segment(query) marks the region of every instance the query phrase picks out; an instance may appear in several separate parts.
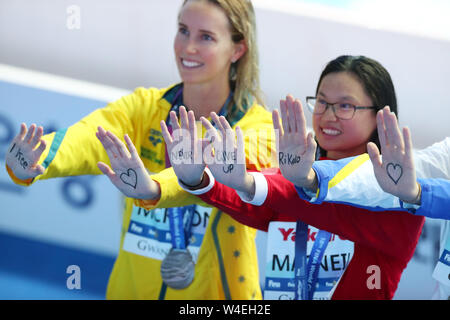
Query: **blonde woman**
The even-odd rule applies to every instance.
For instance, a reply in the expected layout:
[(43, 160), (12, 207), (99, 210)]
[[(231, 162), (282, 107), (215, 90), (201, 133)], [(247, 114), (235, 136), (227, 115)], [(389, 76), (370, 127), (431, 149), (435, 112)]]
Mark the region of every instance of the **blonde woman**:
[[(92, 113), (68, 128), (45, 136), (41, 127), (21, 125), (20, 133), (12, 141), (6, 156), (7, 171), (17, 184), (29, 185), (38, 180), (71, 175), (106, 174), (115, 186), (126, 195), (120, 250), (110, 277), (106, 297), (110, 299), (261, 299), (256, 251), (254, 240), (256, 231), (240, 224), (214, 208), (202, 206), (197, 198), (186, 193), (180, 188), (170, 166), (159, 123), (162, 119), (170, 127), (169, 111), (177, 111), (182, 104), (200, 117), (215, 112), (225, 116), (232, 125), (238, 124), (244, 130), (251, 128), (271, 132), (272, 125), (270, 113), (263, 108), (259, 86), (259, 81), (254, 10), (249, 0), (186, 0), (182, 4), (178, 17), (178, 29), (174, 43), (176, 62), (182, 82), (163, 89), (139, 88), (132, 93)], [(257, 156), (256, 151), (271, 147), (271, 135), (266, 139), (251, 139), (246, 149), (249, 168), (259, 169), (269, 166), (270, 150)], [(152, 211), (135, 206), (131, 197), (144, 199), (141, 204)], [(133, 166), (124, 166), (123, 157), (134, 159)], [(115, 137), (124, 137), (129, 149), (120, 141)], [(150, 178), (144, 171), (154, 173), (163, 172)]]

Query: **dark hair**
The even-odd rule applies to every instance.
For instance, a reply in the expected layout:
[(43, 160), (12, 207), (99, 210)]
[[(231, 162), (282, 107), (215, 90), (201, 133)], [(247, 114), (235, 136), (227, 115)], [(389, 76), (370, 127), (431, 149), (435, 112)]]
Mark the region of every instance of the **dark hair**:
[[(371, 99), (373, 103), (373, 106), (376, 106), (375, 112), (382, 109), (387, 105), (389, 106), (391, 111), (395, 113), (398, 119), (397, 100), (393, 83), (389, 73), (379, 62), (364, 56), (357, 56), (343, 55), (331, 61), (327, 64), (320, 77), (316, 90), (316, 96), (317, 94), (322, 80), (327, 74), (338, 72), (350, 72), (358, 78), (366, 93)], [(375, 129), (369, 141), (375, 143), (380, 150), (378, 131)], [(325, 155), (326, 151), (319, 146), (320, 155)]]

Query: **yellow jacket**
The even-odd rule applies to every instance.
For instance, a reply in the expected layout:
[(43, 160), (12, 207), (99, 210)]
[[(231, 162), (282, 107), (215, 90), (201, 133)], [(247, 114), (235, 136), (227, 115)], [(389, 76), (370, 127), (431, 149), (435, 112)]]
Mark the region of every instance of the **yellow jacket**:
[[(240, 224), (227, 215), (214, 208), (204, 217), (209, 217), (199, 248), (193, 281), (187, 288), (179, 290), (169, 288), (163, 284), (160, 274), (161, 259), (154, 259), (124, 250), (124, 241), (130, 233), (130, 221), (134, 215), (142, 220), (151, 218), (161, 223), (163, 211), (148, 211), (134, 205), (133, 199), (126, 198), (123, 219), (120, 250), (110, 277), (106, 297), (110, 299), (261, 299), (258, 270), (258, 263), (255, 242), (256, 230)], [(165, 144), (158, 121), (166, 119), (171, 108), (171, 103), (178, 86), (173, 86), (165, 89), (140, 88), (103, 108), (95, 111), (65, 130), (61, 130), (43, 137), (49, 146), (39, 161), (47, 170), (33, 180), (23, 181), (16, 178), (8, 167), (7, 169), (14, 182), (23, 185), (30, 185), (36, 180), (58, 177), (101, 173), (97, 166), (98, 161), (109, 162), (106, 152), (94, 134), (99, 125), (121, 138), (127, 133), (135, 145), (146, 168), (152, 173), (158, 173), (151, 177), (161, 184), (161, 198), (157, 203), (145, 209), (176, 207), (195, 203), (207, 206), (196, 197), (185, 192), (180, 188), (173, 170), (165, 168)], [(250, 137), (246, 141), (246, 151), (248, 168), (255, 169), (270, 167), (275, 149), (271, 113), (255, 103), (236, 124), (240, 126), (244, 133), (250, 133)], [(162, 230), (152, 229), (158, 234)]]

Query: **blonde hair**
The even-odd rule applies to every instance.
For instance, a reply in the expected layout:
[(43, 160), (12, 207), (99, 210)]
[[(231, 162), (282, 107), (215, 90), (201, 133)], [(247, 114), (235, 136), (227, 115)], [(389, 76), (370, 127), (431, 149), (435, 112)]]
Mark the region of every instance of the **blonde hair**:
[[(216, 5), (222, 9), (228, 18), (230, 25), (232, 41), (237, 43), (243, 40), (245, 42), (247, 49), (243, 56), (237, 61), (232, 63), (229, 76), (230, 86), (234, 92), (233, 97), (233, 101), (237, 108), (233, 113), (240, 111), (244, 112), (251, 107), (254, 99), (261, 105), (264, 106), (259, 79), (259, 61), (256, 34), (256, 23), (254, 9), (251, 0), (202, 0)], [(185, 0), (183, 5), (190, 0)]]

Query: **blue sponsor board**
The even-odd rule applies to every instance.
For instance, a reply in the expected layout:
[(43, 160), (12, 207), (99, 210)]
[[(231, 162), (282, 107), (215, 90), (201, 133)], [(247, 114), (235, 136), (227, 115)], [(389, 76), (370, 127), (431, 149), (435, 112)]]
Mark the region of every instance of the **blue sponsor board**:
[(439, 260), (441, 262), (449, 266), (450, 266), (450, 251), (449, 251), (445, 249), (444, 250)]
[[(27, 188), (16, 185), (12, 182), (5, 169), (5, 154), (12, 139), (17, 134), (21, 121), (29, 125), (33, 123), (44, 126), (44, 134), (66, 128), (94, 110), (107, 105), (108, 101), (18, 84), (0, 80), (0, 164), (3, 168), (0, 173), (0, 199), (2, 206), (0, 221), (0, 249), (3, 253), (0, 262), (0, 299), (101, 299), (105, 297), (107, 282), (120, 244), (121, 212), (121, 202), (119, 194), (106, 178), (93, 176), (69, 177), (38, 182), (34, 185)], [(72, 265), (78, 266), (81, 273), (81, 290), (69, 290), (66, 281), (71, 275), (66, 269)]]

